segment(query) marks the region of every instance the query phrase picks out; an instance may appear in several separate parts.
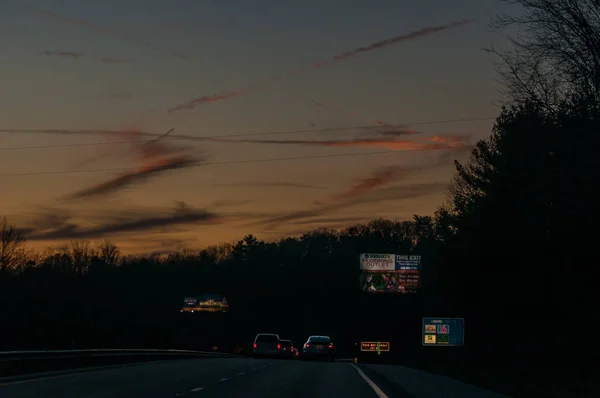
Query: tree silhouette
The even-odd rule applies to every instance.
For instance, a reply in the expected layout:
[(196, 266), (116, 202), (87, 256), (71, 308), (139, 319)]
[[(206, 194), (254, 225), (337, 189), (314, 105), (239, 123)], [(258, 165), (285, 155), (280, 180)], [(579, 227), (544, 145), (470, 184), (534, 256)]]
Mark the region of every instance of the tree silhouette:
[(25, 259), (25, 240), (23, 236), (14, 226), (10, 225), (5, 217), (0, 217), (0, 278), (6, 273), (16, 270), (17, 267), (24, 265)]
[(115, 243), (107, 239), (102, 243), (100, 244), (98, 248), (100, 260), (105, 264), (109, 266), (114, 266), (118, 264), (120, 253), (119, 249)]
[(600, 99), (600, 4), (595, 0), (501, 0), (505, 5), (521, 5), (519, 16), (503, 14), (494, 19), (491, 25), (493, 29), (500, 31), (511, 28), (519, 30), (517, 36), (509, 36), (513, 48), (506, 50), (489, 50), (501, 58), (497, 69), (505, 85), (504, 90), (509, 96), (509, 101), (517, 101), (522, 104), (535, 99), (548, 110), (557, 108), (565, 98), (574, 95), (581, 95), (597, 103)]

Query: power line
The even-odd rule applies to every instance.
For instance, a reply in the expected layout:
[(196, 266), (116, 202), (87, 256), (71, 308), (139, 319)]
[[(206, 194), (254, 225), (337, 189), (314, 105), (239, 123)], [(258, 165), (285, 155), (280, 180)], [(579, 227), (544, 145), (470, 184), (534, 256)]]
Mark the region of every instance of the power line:
[[(374, 129), (386, 126), (363, 125), (363, 126), (342, 127), (338, 128), (309, 129), (299, 130), (279, 131), (256, 133), (239, 133), (235, 134), (202, 136), (182, 135), (171, 135), (168, 141), (208, 141), (225, 138), (257, 136), (278, 135), (305, 133), (335, 132), (366, 129)], [(116, 130), (97, 130), (39, 129), (0, 129), (0, 133), (58, 134), (61, 135), (96, 135), (101, 134), (120, 133)], [(0, 147), (0, 151), (59, 148), (95, 146), (120, 144), (143, 143), (154, 141), (154, 139), (142, 140), (116, 141), (89, 143), (44, 145), (38, 146), (4, 147)], [(453, 123), (483, 121), (495, 119), (497, 117), (481, 117), (477, 118), (470, 118), (417, 122), (398, 124), (389, 126), (397, 128), (420, 125), (448, 124)], [(142, 132), (141, 134), (146, 136), (159, 137), (163, 135), (154, 133)]]
[[(341, 154), (320, 155), (272, 158), (227, 161), (217, 162), (210, 162), (202, 163), (190, 166), (191, 167), (200, 167), (212, 165), (239, 164), (273, 162), (277, 161), (298, 160), (343, 157), (360, 156), (379, 155), (395, 153), (410, 152), (412, 150), (400, 150), (398, 151), (386, 151), (364, 152), (360, 152)], [(89, 173), (112, 172), (124, 172), (138, 170), (135, 168), (106, 168), (102, 169), (65, 170), (61, 171), (36, 172), (22, 173), (12, 173), (0, 174), (0, 177), (25, 176), (57, 175), (64, 174)]]

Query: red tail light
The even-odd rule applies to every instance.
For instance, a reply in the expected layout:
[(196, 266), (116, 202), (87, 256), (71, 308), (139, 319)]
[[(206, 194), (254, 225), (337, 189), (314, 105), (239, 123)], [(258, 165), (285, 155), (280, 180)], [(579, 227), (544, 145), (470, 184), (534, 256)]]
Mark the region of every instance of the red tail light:
[(307, 342), (307, 344), (305, 344), (305, 348), (308, 348), (310, 346)]
[(255, 342), (253, 345), (254, 348), (257, 348), (257, 344)]
[(332, 348), (333, 348), (333, 345), (331, 344), (327, 347)]
[(279, 343), (277, 346), (277, 349), (280, 349), (281, 347), (281, 346)]

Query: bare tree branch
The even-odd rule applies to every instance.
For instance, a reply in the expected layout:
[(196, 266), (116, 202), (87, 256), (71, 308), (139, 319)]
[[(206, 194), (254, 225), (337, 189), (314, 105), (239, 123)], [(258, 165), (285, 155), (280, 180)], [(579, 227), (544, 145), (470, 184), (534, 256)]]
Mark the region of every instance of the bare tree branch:
[(6, 217), (0, 217), (0, 273), (3, 273), (14, 270), (23, 265), (26, 260), (25, 240), (22, 234), (20, 234), (14, 226), (9, 224)]
[(492, 20), (490, 27), (496, 31), (503, 31), (510, 28), (516, 29), (517, 33), (508, 37), (513, 49), (507, 50), (498, 50), (492, 47), (486, 50), (498, 56), (500, 61), (496, 68), (506, 86), (504, 92), (508, 100), (522, 103), (537, 101), (550, 111), (554, 110), (563, 99), (572, 96), (582, 97), (595, 103), (600, 102), (600, 0), (500, 0), (501, 4), (520, 5), (523, 9), (523, 14), (517, 17), (502, 13)]
[(106, 265), (113, 266), (117, 265), (120, 255), (120, 250), (117, 245), (113, 242), (107, 239), (99, 245), (98, 249), (100, 258)]

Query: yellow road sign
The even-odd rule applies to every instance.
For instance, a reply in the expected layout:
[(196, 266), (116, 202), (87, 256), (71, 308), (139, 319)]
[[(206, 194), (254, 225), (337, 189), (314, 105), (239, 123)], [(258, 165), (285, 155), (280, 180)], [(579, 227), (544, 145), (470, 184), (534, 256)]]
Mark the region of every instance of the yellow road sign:
[(424, 343), (427, 344), (436, 344), (436, 335), (432, 334), (428, 334), (424, 336)]
[(379, 351), (386, 351), (386, 352), (390, 351), (390, 342), (361, 342), (361, 351), (377, 351), (378, 349), (378, 343), (379, 343)]

